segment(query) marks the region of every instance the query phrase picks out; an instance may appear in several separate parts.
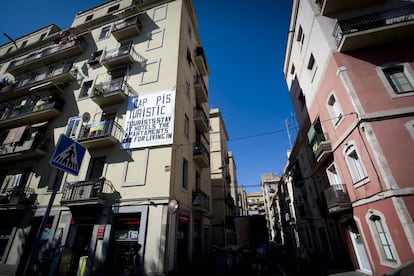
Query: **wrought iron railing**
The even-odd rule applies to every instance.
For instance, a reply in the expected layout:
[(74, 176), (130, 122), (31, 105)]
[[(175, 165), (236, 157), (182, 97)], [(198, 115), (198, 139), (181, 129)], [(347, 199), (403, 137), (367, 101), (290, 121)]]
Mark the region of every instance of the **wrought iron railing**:
[(349, 207), (351, 206), (351, 202), (345, 184), (336, 184), (332, 185), (324, 191), (327, 205), (328, 208), (339, 207)]
[(121, 91), (128, 96), (133, 96), (137, 95), (137, 93), (123, 78), (119, 78), (119, 79), (112, 80), (108, 82), (100, 83), (94, 86), (93, 91), (93, 95), (94, 97), (109, 94), (117, 91)]
[(54, 44), (34, 52), (29, 55), (19, 59), (15, 60), (10, 63), (9, 70), (11, 70), (17, 67), (32, 63), (38, 60), (41, 60), (48, 57), (63, 51), (69, 48), (80, 46), (84, 46), (85, 42), (81, 39), (82, 40), (75, 40), (66, 42), (68, 43), (62, 44)]
[(113, 188), (111, 182), (103, 177), (102, 178), (81, 181), (73, 182), (66, 182), (63, 188), (61, 202), (64, 203), (82, 202), (93, 201), (93, 202), (106, 199), (106, 195), (107, 195), (113, 192)]
[(110, 120), (102, 121), (82, 126), (77, 140), (80, 142), (84, 141), (89, 140), (104, 138), (110, 136), (116, 138), (119, 142), (122, 138), (124, 133), (122, 126), (120, 125), (112, 119)]
[(117, 58), (130, 55), (134, 61), (140, 62), (144, 62), (146, 59), (142, 56), (136, 52), (132, 44), (130, 45), (122, 46), (120, 47), (111, 49), (104, 52), (101, 62), (104, 63)]
[(344, 35), (361, 31), (376, 28), (414, 20), (414, 5), (412, 4), (407, 5), (396, 8), (368, 14), (343, 20), (338, 20), (333, 32), (333, 36), (338, 46), (340, 44)]
[(193, 200), (192, 202), (193, 206), (199, 206), (204, 208), (209, 209), (209, 197), (206, 193), (201, 190), (199, 190), (193, 192)]

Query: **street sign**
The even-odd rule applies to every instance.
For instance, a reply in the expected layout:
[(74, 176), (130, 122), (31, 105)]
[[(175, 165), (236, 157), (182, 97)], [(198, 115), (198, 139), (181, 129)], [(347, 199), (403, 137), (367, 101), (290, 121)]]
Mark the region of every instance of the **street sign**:
[(72, 174), (77, 176), (86, 150), (83, 146), (73, 140), (69, 138), (62, 133), (60, 136), (53, 155), (50, 161), (50, 165), (54, 167)]

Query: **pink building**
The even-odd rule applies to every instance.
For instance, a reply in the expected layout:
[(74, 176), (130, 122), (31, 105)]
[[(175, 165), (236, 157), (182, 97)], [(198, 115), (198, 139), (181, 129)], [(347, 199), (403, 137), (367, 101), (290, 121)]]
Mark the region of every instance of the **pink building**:
[(326, 202), (326, 216), (334, 220), (346, 245), (354, 268), (373, 275), (382, 275), (390, 272), (410, 260), (414, 259), (414, 183), (412, 175), (414, 165), (414, 3), (405, 1), (360, 1), (310, 0), (295, 0), (293, 4), (284, 71), (301, 130), (310, 149), (310, 174), (324, 175), (327, 181), (321, 181)]

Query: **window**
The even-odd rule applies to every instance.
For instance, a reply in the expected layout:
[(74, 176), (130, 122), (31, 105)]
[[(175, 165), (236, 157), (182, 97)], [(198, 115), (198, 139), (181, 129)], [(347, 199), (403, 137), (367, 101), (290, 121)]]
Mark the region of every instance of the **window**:
[(187, 97), (190, 98), (190, 93), (191, 91), (190, 88), (191, 90), (190, 86), (190, 82), (187, 78), (185, 81), (185, 92)]
[(21, 47), (22, 48), (26, 46), (28, 41), (26, 40), (22, 42)]
[(188, 172), (189, 174), (188, 162), (184, 157), (183, 159), (182, 176), (182, 188), (183, 188), (187, 190), (188, 188)]
[(187, 114), (185, 114), (184, 130), (184, 133), (186, 137), (189, 137), (189, 116), (188, 118)]
[(44, 33), (40, 36), (39, 41), (41, 41), (45, 38), (46, 34), (47, 33)]
[(302, 89), (299, 91), (298, 100), (300, 107), (301, 111), (303, 110), (306, 104), (306, 100), (304, 95)]
[(190, 25), (188, 25), (188, 31), (187, 29), (188, 33), (188, 37), (190, 41), (192, 37), (192, 33)]
[(412, 121), (407, 121), (409, 122), (405, 123), (405, 126), (411, 135), (414, 141), (414, 120), (410, 120)]
[(343, 112), (342, 111), (340, 106), (334, 95), (331, 95), (328, 100), (328, 110), (333, 120), (334, 124), (335, 125), (336, 125), (341, 121)]
[(93, 14), (89, 15), (88, 15), (85, 20), (85, 22), (89, 21), (93, 19)]
[(315, 63), (315, 59), (312, 53), (310, 54), (312, 55), (310, 55), (307, 67), (307, 69), (312, 70), (314, 67)]
[(85, 81), (82, 86), (79, 96), (79, 98), (84, 98), (89, 96), (90, 89), (92, 86), (92, 81)]
[(99, 39), (103, 39), (109, 37), (110, 33), (110, 28), (112, 27), (108, 26), (103, 28), (102, 28), (99, 38)]
[(296, 42), (297, 40), (300, 44), (300, 49), (301, 51), (304, 43), (304, 39), (305, 35), (304, 36), (303, 30), (301, 26), (302, 25), (299, 25), (297, 34), (296, 38)]
[(295, 72), (295, 67), (293, 63), (292, 62), (290, 73), (291, 74), (293, 75)]
[(201, 175), (199, 171), (196, 171), (195, 179), (195, 183), (196, 187), (195, 186), (196, 191), (201, 191)]
[(366, 173), (362, 162), (360, 158), (354, 145), (350, 145), (345, 149), (345, 154), (346, 162), (352, 178), (355, 184), (368, 177)]
[(119, 9), (119, 4), (114, 6), (113, 6), (109, 8), (108, 9), (107, 13), (111, 13)]
[(9, 53), (13, 50), (13, 46), (12, 46), (7, 49), (7, 53)]
[(190, 66), (191, 66), (192, 62), (192, 58), (190, 50), (187, 48), (187, 61)]
[(410, 92), (414, 92), (414, 85), (409, 79), (402, 65), (397, 65), (399, 66), (394, 66), (382, 69), (389, 83), (393, 90), (396, 94), (400, 94)]
[(82, 123), (81, 117), (72, 117), (68, 119), (68, 122), (66, 130), (65, 135), (70, 138), (75, 139), (78, 137), (80, 131), (81, 125), (81, 121)]
[(366, 217), (375, 241), (376, 248), (379, 254), (382, 263), (386, 265), (396, 266), (398, 260), (393, 242), (385, 220), (383, 214), (378, 211), (370, 209)]
[(337, 171), (336, 167), (334, 163), (332, 163), (326, 170), (326, 172), (331, 186), (332, 185), (341, 184), (341, 180)]
[(104, 50), (98, 50), (91, 54), (91, 56), (87, 63), (90, 65), (94, 65), (98, 64), (102, 55), (103, 51)]

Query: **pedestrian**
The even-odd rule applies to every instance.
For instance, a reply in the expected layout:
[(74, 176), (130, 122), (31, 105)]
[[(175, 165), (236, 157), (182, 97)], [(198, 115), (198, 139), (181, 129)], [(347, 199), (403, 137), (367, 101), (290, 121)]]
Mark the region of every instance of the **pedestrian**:
[(296, 256), (296, 266), (298, 275), (306, 275), (303, 273), (307, 273), (310, 266), (310, 259), (306, 250), (305, 246), (302, 244), (300, 244), (297, 249)]

